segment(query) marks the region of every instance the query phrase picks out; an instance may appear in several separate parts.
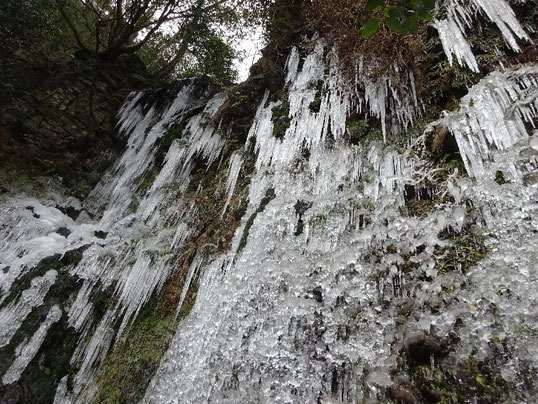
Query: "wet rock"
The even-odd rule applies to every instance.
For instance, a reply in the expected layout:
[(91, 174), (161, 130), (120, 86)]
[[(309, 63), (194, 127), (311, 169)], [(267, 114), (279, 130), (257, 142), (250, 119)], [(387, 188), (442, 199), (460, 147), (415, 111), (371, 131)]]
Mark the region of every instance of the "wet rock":
[(533, 185), (538, 184), (538, 173), (530, 173), (532, 174), (528, 174), (523, 177), (523, 181), (525, 185)]
[(538, 151), (533, 148), (524, 148), (526, 149), (522, 149), (519, 154), (521, 156), (519, 157), (528, 158), (537, 157), (538, 155)]
[(404, 344), (406, 348), (408, 361), (413, 366), (428, 364), (430, 363), (432, 355), (435, 357), (443, 357), (447, 355), (448, 351), (446, 344), (437, 337), (422, 333), (415, 333), (417, 334), (412, 334), (405, 337)]
[(321, 303), (322, 301), (323, 303), (323, 295), (322, 288), (319, 286), (318, 286), (313, 289), (312, 293), (314, 300)]
[(295, 235), (298, 236), (302, 234), (304, 230), (304, 225), (303, 216), (306, 211), (312, 206), (312, 202), (302, 201), (303, 200), (298, 200), (294, 207), (296, 213), (299, 217), (296, 232), (295, 230)]
[(100, 230), (94, 232), (95, 237), (102, 239), (105, 239), (107, 237), (108, 233)]
[(62, 212), (64, 214), (68, 216), (73, 220), (77, 219), (81, 211), (80, 209), (76, 209), (75, 207), (71, 206), (56, 206), (56, 208)]
[(61, 235), (66, 238), (72, 233), (69, 229), (65, 227), (61, 227), (55, 232)]
[(26, 209), (30, 211), (33, 215), (34, 218), (40, 218), (40, 215), (36, 213), (35, 212), (34, 207), (30, 206), (27, 206)]
[(417, 404), (421, 402), (420, 398), (420, 394), (411, 387), (412, 386), (395, 384), (388, 389), (388, 396), (397, 403), (402, 404)]
[(457, 142), (455, 138), (445, 126), (439, 126), (435, 128), (431, 142), (429, 146), (429, 150), (435, 160), (441, 160), (446, 159), (447, 156), (453, 158), (459, 157), (461, 159)]

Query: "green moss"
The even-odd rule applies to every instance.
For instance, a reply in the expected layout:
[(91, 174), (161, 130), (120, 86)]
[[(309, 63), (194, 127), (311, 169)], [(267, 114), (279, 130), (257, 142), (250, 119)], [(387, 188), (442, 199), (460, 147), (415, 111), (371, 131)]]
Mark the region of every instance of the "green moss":
[(507, 182), (505, 179), (503, 171), (497, 170), (495, 176), (495, 181), (500, 185), (506, 184)]
[(27, 167), (18, 166), (12, 163), (7, 163), (0, 167), (0, 185), (26, 190), (27, 189), (37, 195), (41, 194), (45, 189), (44, 183), (36, 178), (36, 170), (33, 170)]
[(181, 138), (186, 127), (186, 121), (178, 121), (180, 122), (175, 122), (169, 126), (165, 133), (157, 140), (156, 144), (156, 148), (154, 154), (157, 165), (161, 166), (164, 162), (165, 157), (170, 147), (175, 139)]
[(442, 161), (442, 165), (445, 169), (447, 173), (452, 173), (456, 171), (457, 169), (457, 171), (460, 176), (464, 176), (466, 173), (466, 171), (464, 163), (460, 155), (460, 158), (452, 158), (448, 157)]
[(365, 198), (364, 202), (363, 200), (363, 205), (364, 209), (365, 209), (369, 211), (374, 211), (376, 206), (374, 202), (371, 200), (367, 198)]
[(289, 110), (290, 106), (288, 100), (283, 100), (281, 104), (272, 110), (272, 117), (274, 125), (273, 134), (277, 139), (281, 139), (284, 137), (287, 130), (290, 126), (291, 119), (289, 117)]
[(368, 132), (369, 128), (369, 124), (367, 119), (349, 119), (346, 123), (346, 129), (352, 143), (356, 143), (356, 139), (357, 140), (365, 136)]
[(486, 361), (477, 361), (472, 357), (456, 364), (451, 361), (439, 361), (433, 370), (428, 364), (411, 369), (411, 384), (417, 389), (427, 402), (446, 403), (463, 403), (475, 401), (478, 397), (480, 403), (487, 403), (510, 402), (514, 399), (516, 389), (502, 378), (498, 371), (492, 370), (497, 367)]
[(166, 299), (162, 296), (155, 296), (143, 308), (134, 322), (123, 337), (115, 345), (113, 350), (109, 355), (97, 377), (98, 391), (94, 398), (94, 403), (140, 402), (151, 379), (157, 370), (162, 357), (166, 351), (180, 321), (190, 313), (196, 299), (198, 281), (194, 280), (176, 319), (175, 311), (166, 307)]
[(322, 98), (326, 95), (328, 91), (324, 86), (324, 82), (323, 80), (319, 80), (316, 84), (316, 92), (314, 100), (311, 102), (309, 106), (309, 110), (313, 113), (319, 113), (321, 106)]
[(325, 225), (327, 221), (327, 216), (324, 214), (317, 214), (311, 218), (309, 222), (312, 227), (320, 227)]
[(474, 227), (470, 227), (462, 233), (457, 233), (449, 231), (442, 232), (439, 236), (441, 239), (450, 240), (451, 246), (439, 249), (436, 253), (436, 269), (441, 273), (445, 273), (453, 271), (458, 271), (465, 273), (472, 267), (482, 260), (486, 255), (488, 251), (485, 245), (483, 234)]

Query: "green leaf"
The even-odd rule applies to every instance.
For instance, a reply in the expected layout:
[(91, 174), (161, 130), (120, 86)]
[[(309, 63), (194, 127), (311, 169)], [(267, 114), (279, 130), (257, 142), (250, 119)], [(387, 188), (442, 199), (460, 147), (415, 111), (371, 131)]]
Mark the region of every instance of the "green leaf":
[(408, 32), (414, 35), (417, 33), (418, 29), (418, 18), (415, 16), (409, 16), (405, 22), (405, 27)]
[(435, 6), (435, 0), (411, 0), (410, 4), (412, 9), (416, 10), (417, 12), (418, 10), (431, 11)]
[(374, 11), (380, 8), (384, 0), (367, 0), (365, 7), (365, 10), (370, 11)]
[(434, 0), (422, 0), (422, 2), (424, 6), (424, 8), (428, 10), (428, 11), (432, 11), (435, 7), (436, 1)]
[(384, 9), (383, 13), (385, 17), (389, 17), (390, 13), (397, 8), (396, 6), (389, 6)]
[(380, 23), (378, 19), (374, 18), (372, 18), (363, 26), (360, 32), (360, 33), (363, 38), (368, 38), (374, 35), (377, 31), (379, 27)]
[(384, 15), (386, 16), (385, 23), (387, 27), (393, 31), (403, 35), (408, 31), (406, 23), (407, 17), (407, 12), (405, 8), (401, 6), (391, 6), (387, 7), (384, 11)]
[(397, 6), (388, 7), (391, 9), (388, 12), (389, 16), (391, 16), (396, 17), (401, 19), (405, 18), (406, 14), (406, 9), (401, 5)]
[(385, 23), (388, 28), (397, 33), (401, 35), (404, 35), (408, 30), (406, 26), (405, 22), (406, 21), (392, 15), (390, 15), (386, 18)]
[(431, 12), (436, 2), (431, 3), (427, 0), (411, 0), (411, 7), (414, 11), (414, 15), (419, 19), (424, 21), (428, 21), (432, 19), (432, 14)]

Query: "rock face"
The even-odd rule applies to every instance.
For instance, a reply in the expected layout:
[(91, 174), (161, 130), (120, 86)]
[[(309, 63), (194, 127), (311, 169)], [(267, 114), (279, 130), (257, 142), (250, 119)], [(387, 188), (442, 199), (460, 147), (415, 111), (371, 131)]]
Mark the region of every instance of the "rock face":
[[(117, 136), (124, 150), (106, 174), (103, 167), (116, 155), (111, 143), (91, 143), (92, 149), (68, 156), (71, 165), (85, 156), (101, 178), (88, 194), (64, 181), (53, 181), (37, 193), (7, 181), (0, 202), (0, 369), (2, 402), (292, 403), (420, 402), (531, 402), (537, 394), (538, 342), (535, 282), (538, 268), (538, 204), (536, 139), (538, 64), (530, 62), (476, 74), (464, 96), (438, 94), (439, 105), (422, 106), (420, 89), (407, 93), (393, 86), (389, 76), (374, 80), (362, 76), (351, 91), (336, 62), (338, 58), (326, 40), (315, 36), (266, 54), (253, 69), (251, 80), (224, 92), (203, 78), (183, 80), (157, 90), (130, 93), (118, 112)], [(512, 47), (529, 38), (504, 1), (497, 0), (497, 15), (481, 0), (464, 9), (458, 0), (445, 2), (459, 17), (482, 9)], [(453, 18), (450, 12), (437, 21), (446, 51), (474, 69), (482, 67)], [(79, 126), (72, 138), (49, 132), (53, 119), (45, 114), (34, 151), (56, 140), (67, 147), (50, 153), (55, 160), (80, 146)], [(54, 107), (66, 113), (58, 127), (79, 115), (83, 91)], [(109, 90), (124, 85), (121, 78), (101, 72)], [(22, 141), (21, 130), (8, 134), (12, 152)], [(30, 115), (41, 102), (25, 100), (20, 110)], [(93, 113), (110, 114), (108, 101), (103, 99)], [(416, 88), (412, 73), (402, 72), (409, 88)], [(73, 76), (69, 88), (86, 77)]]
[[(0, 184), (7, 190), (35, 183), (39, 177), (56, 177), (71, 193), (80, 198), (85, 197), (106, 170), (116, 159), (125, 145), (125, 140), (117, 136), (115, 129), (116, 113), (130, 91), (151, 85), (144, 67), (136, 57), (126, 57), (114, 63), (99, 63), (76, 60), (60, 66), (42, 66), (36, 74), (40, 79), (26, 83), (25, 87), (11, 96), (0, 100), (0, 141), (3, 145), (0, 149)], [(25, 70), (33, 68), (31, 61), (20, 61), (7, 66), (6, 79), (10, 72), (17, 77), (33, 76)], [(7, 87), (9, 83), (2, 83)]]

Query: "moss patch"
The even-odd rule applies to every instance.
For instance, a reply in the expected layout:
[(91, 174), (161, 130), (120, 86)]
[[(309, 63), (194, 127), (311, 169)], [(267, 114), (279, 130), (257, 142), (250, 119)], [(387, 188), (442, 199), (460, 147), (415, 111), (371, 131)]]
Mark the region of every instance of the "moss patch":
[[(64, 311), (60, 321), (52, 325), (36, 355), (28, 365), (17, 382), (6, 386), (0, 385), (0, 402), (21, 402), (52, 403), (59, 380), (71, 371), (70, 359), (76, 347), (79, 335), (67, 324), (67, 315)], [(42, 305), (33, 309), (23, 322), (7, 346), (0, 348), (0, 373), (4, 374), (7, 369), (14, 361), (16, 348), (34, 334), (45, 319), (52, 306), (56, 304), (63, 308), (64, 303), (75, 296), (81, 286), (81, 282), (78, 278), (70, 276), (66, 268), (77, 263), (82, 257), (83, 248), (67, 252), (63, 257), (59, 254), (43, 259), (33, 270), (19, 279), (13, 286), (6, 304), (15, 299), (26, 289), (30, 286), (31, 279), (53, 269), (59, 272), (56, 281), (51, 287), (45, 297)]]
[(181, 138), (186, 127), (186, 119), (178, 122), (174, 122), (166, 131), (163, 136), (158, 139), (156, 143), (156, 148), (154, 153), (155, 161), (158, 166), (162, 166), (164, 164), (164, 160), (167, 153), (174, 140)]
[(287, 130), (290, 126), (291, 120), (289, 116), (290, 108), (289, 102), (285, 98), (280, 105), (272, 109), (272, 116), (274, 127), (273, 132), (273, 136), (278, 139), (282, 139), (285, 135)]
[(143, 397), (146, 389), (152, 377), (158, 368), (161, 359), (167, 349), (180, 321), (188, 315), (195, 302), (197, 287), (197, 282), (193, 282), (179, 314), (176, 319), (175, 311), (168, 304), (168, 299), (174, 291), (173, 282), (169, 282), (168, 287), (164, 295), (154, 296), (146, 306), (142, 309), (137, 318), (107, 358), (103, 367), (97, 378), (98, 392), (94, 398), (95, 403), (139, 402)]
[(474, 226), (469, 226), (459, 233), (449, 230), (443, 231), (439, 236), (441, 239), (451, 241), (450, 247), (440, 248), (436, 251), (436, 268), (440, 273), (444, 273), (452, 271), (458, 271), (465, 273), (473, 266), (482, 260), (486, 255), (488, 251), (485, 245), (483, 234)]
[(499, 185), (503, 185), (504, 184), (508, 182), (505, 179), (503, 171), (497, 170), (495, 176), (495, 180)]
[(323, 96), (327, 93), (327, 91), (324, 87), (324, 82), (321, 80), (319, 80), (316, 85), (316, 94), (314, 100), (310, 103), (309, 108), (309, 110), (313, 113), (318, 113), (320, 112), (321, 104)]
[(509, 385), (486, 361), (476, 361), (470, 358), (453, 366), (449, 361), (441, 362), (433, 369), (428, 365), (424, 365), (414, 368), (411, 373), (411, 381), (426, 403), (464, 403), (471, 402), (484, 403), (492, 403), (506, 402), (513, 398), (509, 393), (514, 391), (514, 387)]

